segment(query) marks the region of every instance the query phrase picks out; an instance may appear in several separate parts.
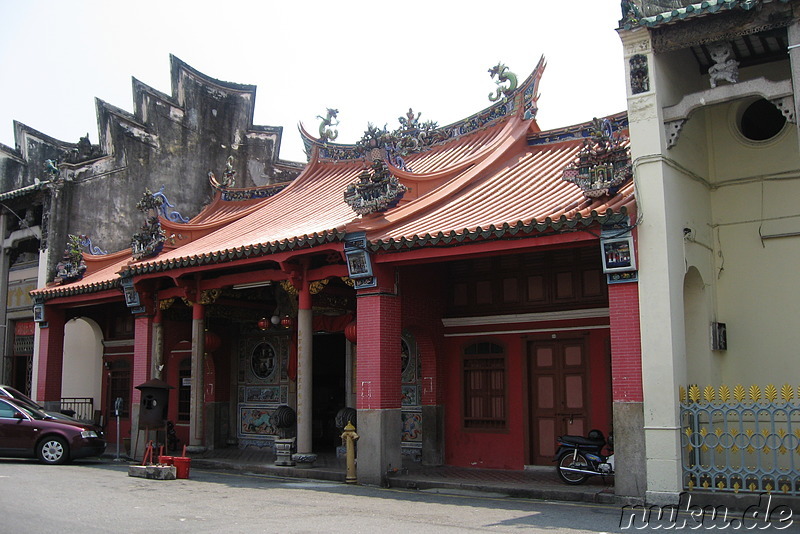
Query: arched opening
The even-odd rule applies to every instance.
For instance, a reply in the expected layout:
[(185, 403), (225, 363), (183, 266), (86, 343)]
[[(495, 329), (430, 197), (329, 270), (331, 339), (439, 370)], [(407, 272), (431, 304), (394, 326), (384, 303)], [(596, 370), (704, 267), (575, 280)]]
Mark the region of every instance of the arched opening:
[(61, 393), (63, 403), (68, 409), (75, 409), (77, 418), (95, 420), (94, 412), (102, 409), (103, 362), (103, 336), (101, 328), (94, 320), (83, 317), (77, 317), (66, 322), (64, 332), (64, 351)]
[(713, 370), (710, 354), (709, 334), (710, 320), (706, 301), (707, 299), (704, 282), (700, 273), (696, 267), (690, 267), (684, 278), (684, 319), (687, 378), (690, 383), (710, 383)]

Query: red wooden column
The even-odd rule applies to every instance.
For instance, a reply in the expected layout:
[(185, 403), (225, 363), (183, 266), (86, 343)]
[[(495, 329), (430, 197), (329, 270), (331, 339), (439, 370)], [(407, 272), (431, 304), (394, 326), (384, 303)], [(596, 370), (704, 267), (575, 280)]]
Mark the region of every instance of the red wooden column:
[(359, 443), (358, 448), (358, 481), (367, 484), (383, 484), (388, 469), (401, 468), (401, 417), (400, 410), (401, 394), (401, 306), (395, 283), (394, 268), (376, 265), (375, 274), (378, 283), (377, 287), (359, 290), (357, 297), (357, 377), (356, 381)]
[(35, 393), (35, 399), (46, 407), (58, 410), (60, 407), (63, 365), (65, 314), (63, 309), (50, 306), (45, 306), (45, 317), (46, 323), (39, 323), (39, 339), (38, 372), (37, 383), (31, 386)]
[(621, 495), (641, 495), (646, 487), (646, 459), (643, 402), (642, 354), (641, 343), (638, 282), (609, 284), (609, 305), (611, 336), (611, 352), (614, 444), (616, 469), (615, 492)]

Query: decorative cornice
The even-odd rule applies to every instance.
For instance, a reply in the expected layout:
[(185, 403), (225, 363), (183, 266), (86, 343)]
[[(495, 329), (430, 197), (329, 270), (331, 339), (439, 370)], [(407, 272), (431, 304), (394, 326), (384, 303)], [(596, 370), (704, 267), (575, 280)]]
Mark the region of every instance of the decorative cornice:
[(609, 308), (593, 308), (589, 309), (585, 309), (549, 312), (544, 312), (467, 317), (442, 318), (443, 326), (448, 328), (457, 327), (508, 324), (514, 324), (584, 319), (599, 318), (605, 318), (609, 317)]
[(556, 232), (565, 231), (580, 231), (596, 223), (609, 224), (625, 221), (628, 215), (627, 210), (623, 205), (617, 213), (610, 209), (603, 214), (592, 211), (589, 217), (584, 217), (578, 212), (574, 218), (568, 219), (565, 215), (555, 221), (548, 217), (541, 221), (532, 220), (529, 224), (520, 221), (515, 224), (491, 225), (485, 229), (479, 226), (473, 231), (467, 230), (443, 232), (439, 232), (435, 235), (425, 234), (421, 236), (417, 235), (410, 238), (403, 237), (398, 240), (391, 238), (385, 241), (380, 239), (367, 245), (373, 251), (387, 251), (428, 246), (452, 246), (491, 239), (530, 237), (536, 237), (535, 233), (539, 234), (551, 230)]
[[(532, 146), (552, 144), (575, 140), (584, 140), (590, 137), (594, 130), (594, 122), (588, 122), (562, 128), (533, 134), (528, 136), (527, 141), (528, 146)], [(626, 112), (622, 112), (605, 118), (611, 121), (617, 126), (618, 130), (624, 130), (628, 128), (629, 124), (628, 117)]]
[(757, 8), (764, 4), (774, 1), (788, 4), (791, 0), (706, 0), (700, 2), (690, 3), (684, 7), (664, 11), (660, 13), (644, 16), (648, 13), (652, 13), (658, 7), (648, 6), (651, 2), (644, 0), (641, 11), (633, 0), (624, 0), (622, 4), (623, 8), (622, 17), (619, 28), (629, 30), (639, 26), (651, 28), (700, 16), (712, 14), (727, 10), (740, 10), (749, 11)]

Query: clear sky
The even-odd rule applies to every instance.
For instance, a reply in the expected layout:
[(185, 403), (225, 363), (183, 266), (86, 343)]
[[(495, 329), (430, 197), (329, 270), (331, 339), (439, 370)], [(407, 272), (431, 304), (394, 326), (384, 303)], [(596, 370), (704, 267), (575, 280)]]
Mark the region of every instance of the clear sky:
[(88, 132), (91, 142), (98, 143), (95, 97), (132, 113), (132, 77), (164, 93), (171, 94), (169, 57), (171, 53), (211, 78), (257, 86), (254, 124), (284, 127), (280, 158), (305, 162), (297, 126), (300, 122), (314, 134), (327, 107), (339, 109), (338, 142), (355, 143), (370, 123), (395, 129), (409, 107), (442, 126), (466, 117), (490, 105), (487, 95), (497, 87), (486, 71), (501, 61), (522, 80), (529, 75), (543, 54), (548, 62), (540, 86), (538, 123), (544, 129), (562, 127), (625, 110), (625, 84), (621, 42), (615, 30), (621, 15), (618, 0), (523, 0), (489, 1), (411, 0), (399, 2), (330, 0), (233, 0), (209, 2), (205, 0), (74, 0), (68, 1), (0, 0), (0, 143), (14, 147), (14, 119), (57, 139), (73, 143)]

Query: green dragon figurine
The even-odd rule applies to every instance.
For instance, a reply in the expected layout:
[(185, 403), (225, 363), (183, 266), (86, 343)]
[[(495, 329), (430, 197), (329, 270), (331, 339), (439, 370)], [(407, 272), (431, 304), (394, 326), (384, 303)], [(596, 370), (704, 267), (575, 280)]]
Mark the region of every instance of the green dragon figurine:
[[(490, 93), (489, 98), (490, 101), (495, 102), (501, 99), (505, 100), (509, 96), (517, 89), (517, 79), (516, 75), (509, 71), (505, 65), (500, 62), (495, 66), (487, 71), (490, 73), (491, 78), (498, 78), (495, 83), (499, 86), (494, 94)], [(509, 86), (503, 87), (501, 84), (509, 81)]]
[(338, 113), (338, 109), (327, 108), (327, 113), (326, 117), (318, 116), (316, 117), (322, 120), (322, 122), (319, 127), (319, 131), (320, 139), (323, 143), (329, 140), (332, 141), (338, 137), (338, 131), (330, 128), (338, 125), (340, 121), (336, 120)]

